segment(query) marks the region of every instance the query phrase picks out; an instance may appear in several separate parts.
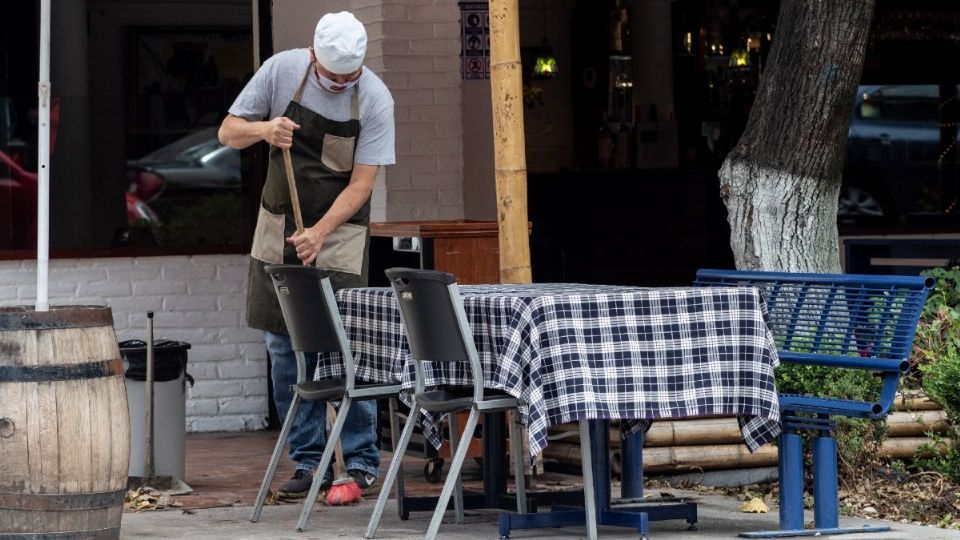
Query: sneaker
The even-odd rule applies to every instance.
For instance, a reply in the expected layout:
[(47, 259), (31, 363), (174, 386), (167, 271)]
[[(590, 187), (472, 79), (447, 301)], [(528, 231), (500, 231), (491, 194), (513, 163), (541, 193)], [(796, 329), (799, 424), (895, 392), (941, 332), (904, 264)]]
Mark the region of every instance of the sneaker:
[(364, 496), (376, 495), (380, 489), (380, 485), (377, 477), (363, 471), (354, 469), (354, 470), (347, 470), (348, 475), (353, 478), (354, 482), (360, 487), (361, 491)]
[[(279, 488), (277, 492), (277, 497), (287, 499), (297, 499), (306, 497), (313, 481), (313, 472), (305, 469), (297, 469), (292, 477)], [(325, 478), (322, 482), (320, 488), (320, 492), (324, 492), (328, 491), (332, 483), (330, 479)]]

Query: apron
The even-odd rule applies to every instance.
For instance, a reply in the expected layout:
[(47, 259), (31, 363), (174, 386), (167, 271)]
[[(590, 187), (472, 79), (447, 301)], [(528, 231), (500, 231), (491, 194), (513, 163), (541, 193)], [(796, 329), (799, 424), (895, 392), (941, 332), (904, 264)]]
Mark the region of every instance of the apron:
[[(284, 114), (301, 127), (294, 132), (291, 155), (304, 226), (312, 226), (328, 211), (337, 197), (347, 186), (351, 176), (356, 143), (360, 128), (358, 109), (359, 84), (355, 85), (351, 103), (351, 119), (346, 121), (333, 121), (299, 104), (312, 67), (309, 63), (302, 79)], [(269, 264), (302, 264), (294, 247), (285, 241), (296, 229), (281, 149), (271, 146), (268, 169), (251, 250), (247, 304), (247, 323), (249, 327), (281, 334), (288, 334), (272, 281), (264, 269)], [(326, 238), (316, 259), (315, 266), (329, 270), (333, 289), (367, 286), (368, 280), (368, 259), (370, 202), (369, 198), (354, 215)]]

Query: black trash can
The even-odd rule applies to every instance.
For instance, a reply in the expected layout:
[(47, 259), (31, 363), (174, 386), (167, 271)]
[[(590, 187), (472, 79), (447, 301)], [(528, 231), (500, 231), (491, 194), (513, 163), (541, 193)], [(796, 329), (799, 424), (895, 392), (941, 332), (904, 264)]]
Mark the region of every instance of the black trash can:
[[(186, 382), (193, 384), (193, 378), (186, 372), (190, 343), (167, 340), (154, 341), (154, 367), (153, 442), (155, 474), (185, 479), (185, 414)], [(124, 362), (126, 388), (130, 413), (131, 436), (129, 476), (144, 476), (146, 437), (146, 363), (147, 343), (140, 340), (130, 340), (119, 343), (121, 355)]]

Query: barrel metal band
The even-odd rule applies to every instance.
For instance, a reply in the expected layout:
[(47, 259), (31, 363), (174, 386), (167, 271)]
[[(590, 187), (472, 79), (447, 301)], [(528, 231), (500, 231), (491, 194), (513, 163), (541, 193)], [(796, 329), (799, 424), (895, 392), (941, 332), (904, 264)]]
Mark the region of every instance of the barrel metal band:
[(0, 540), (114, 540), (119, 539), (120, 527), (114, 527), (94, 530), (59, 532), (25, 533), (0, 533)]
[(122, 374), (123, 370), (122, 360), (118, 359), (61, 365), (21, 366), (0, 366), (0, 382), (47, 382), (108, 377)]
[(11, 510), (42, 511), (87, 510), (93, 510), (120, 506), (124, 501), (126, 489), (102, 492), (68, 494), (50, 494), (0, 493), (0, 509)]

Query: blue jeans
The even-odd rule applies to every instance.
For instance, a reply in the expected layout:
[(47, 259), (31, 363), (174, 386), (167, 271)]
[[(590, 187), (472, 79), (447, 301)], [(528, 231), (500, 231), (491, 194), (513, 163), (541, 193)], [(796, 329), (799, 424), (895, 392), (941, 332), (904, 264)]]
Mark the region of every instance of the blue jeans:
[[(352, 401), (340, 439), (347, 470), (358, 470), (377, 476), (380, 463), (380, 452), (376, 445), (376, 400)], [(289, 458), (298, 463), (297, 468), (312, 471), (318, 467), (326, 441), (326, 402), (307, 400), (302, 400), (287, 439), (289, 446)], [(270, 356), (275, 404), (280, 415), (287, 415), (293, 397), (291, 386), (297, 383), (296, 359), (289, 336), (266, 332), (266, 346)], [(307, 353), (306, 357), (307, 377), (312, 379), (317, 363), (317, 355)], [(332, 478), (332, 469), (325, 472), (327, 478)]]

